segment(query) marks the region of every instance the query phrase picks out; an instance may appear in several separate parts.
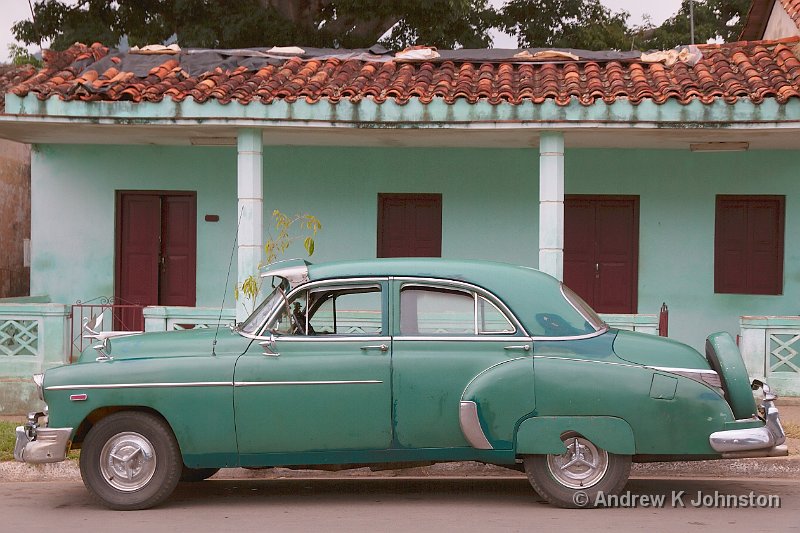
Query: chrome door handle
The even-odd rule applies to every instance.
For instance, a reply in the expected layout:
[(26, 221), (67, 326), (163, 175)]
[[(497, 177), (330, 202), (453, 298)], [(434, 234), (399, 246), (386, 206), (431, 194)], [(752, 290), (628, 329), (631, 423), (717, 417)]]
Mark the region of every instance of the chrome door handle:
[(366, 351), (367, 350), (374, 350), (376, 349), (381, 351), (382, 352), (387, 352), (389, 348), (388, 345), (384, 344), (379, 344), (381, 345), (369, 345), (363, 346), (359, 349)]
[(524, 344), (526, 345), (515, 345), (505, 346), (504, 349), (507, 350), (517, 350), (530, 351), (531, 348), (529, 344)]

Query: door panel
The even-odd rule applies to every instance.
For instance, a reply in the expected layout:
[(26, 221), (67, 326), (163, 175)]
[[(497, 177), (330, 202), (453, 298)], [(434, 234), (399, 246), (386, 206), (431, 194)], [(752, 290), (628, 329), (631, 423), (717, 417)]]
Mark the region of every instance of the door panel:
[(442, 223), (442, 198), (440, 194), (378, 194), (378, 234), (377, 257), (441, 257)]
[(260, 465), (260, 454), (340, 450), (380, 450), (390, 448), (392, 439), (391, 421), (390, 351), (362, 350), (362, 346), (390, 344), (389, 337), (339, 340), (328, 338), (287, 337), (280, 337), (274, 345), (279, 356), (264, 355), (262, 347), (255, 342), (236, 364), (234, 398), (239, 448), (242, 465)]
[(160, 305), (194, 306), (196, 299), (196, 225), (195, 198), (188, 196), (165, 196), (163, 200), (163, 218), (162, 243), (163, 265), (161, 270)]
[(594, 196), (574, 195), (566, 197), (565, 208), (565, 238), (564, 281), (595, 309), (600, 312), (611, 313), (636, 313), (638, 305), (638, 196)]
[(158, 263), (160, 250), (161, 210), (160, 200), (157, 196), (133, 194), (123, 195), (122, 204), (120, 246), (120, 260), (123, 275), (120, 281), (119, 297), (126, 302), (144, 305), (154, 305), (158, 303)]

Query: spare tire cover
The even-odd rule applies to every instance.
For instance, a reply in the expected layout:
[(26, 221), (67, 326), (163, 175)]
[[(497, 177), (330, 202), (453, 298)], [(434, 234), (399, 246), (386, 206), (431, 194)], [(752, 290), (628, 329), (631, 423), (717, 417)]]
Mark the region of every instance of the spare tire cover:
[(726, 332), (720, 332), (711, 335), (707, 338), (705, 348), (707, 358), (712, 368), (719, 374), (723, 387), (726, 399), (731, 407), (736, 420), (750, 418), (757, 413), (749, 378), (745, 365), (739, 350), (730, 334)]

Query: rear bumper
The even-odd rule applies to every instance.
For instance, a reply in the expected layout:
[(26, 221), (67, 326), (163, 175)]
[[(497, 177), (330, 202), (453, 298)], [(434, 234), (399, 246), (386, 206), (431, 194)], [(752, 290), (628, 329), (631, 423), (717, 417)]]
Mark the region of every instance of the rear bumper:
[(783, 456), (788, 455), (788, 450), (784, 443), (786, 437), (780, 421), (778, 409), (774, 404), (776, 397), (772, 394), (767, 385), (755, 381), (753, 385), (762, 387), (765, 396), (762, 405), (765, 423), (763, 427), (719, 431), (711, 434), (709, 438), (711, 447), (725, 458)]
[(14, 456), (17, 461), (34, 464), (59, 462), (65, 460), (69, 445), (69, 441), (73, 428), (50, 428), (38, 426), (38, 419), (44, 413), (33, 413), (28, 416), (28, 424), (16, 427), (16, 438), (14, 452)]

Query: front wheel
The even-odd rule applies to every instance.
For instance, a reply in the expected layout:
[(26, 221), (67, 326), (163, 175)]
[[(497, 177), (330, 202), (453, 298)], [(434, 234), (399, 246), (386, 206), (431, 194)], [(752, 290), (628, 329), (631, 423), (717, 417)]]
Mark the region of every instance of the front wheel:
[(586, 438), (576, 434), (569, 434), (562, 437), (567, 451), (562, 455), (529, 455), (524, 457), (525, 471), (532, 486), (544, 499), (556, 506), (570, 508), (579, 508), (602, 506), (603, 496), (619, 494), (628, 480), (631, 464), (631, 456), (612, 454), (598, 447)]
[(149, 508), (163, 502), (174, 490), (181, 475), (183, 464), (178, 444), (170, 428), (163, 419), (152, 414), (137, 412), (120, 412), (103, 419), (90, 429), (83, 443), (80, 458), (80, 469), (84, 484), (92, 495), (104, 505), (114, 510), (136, 510)]

